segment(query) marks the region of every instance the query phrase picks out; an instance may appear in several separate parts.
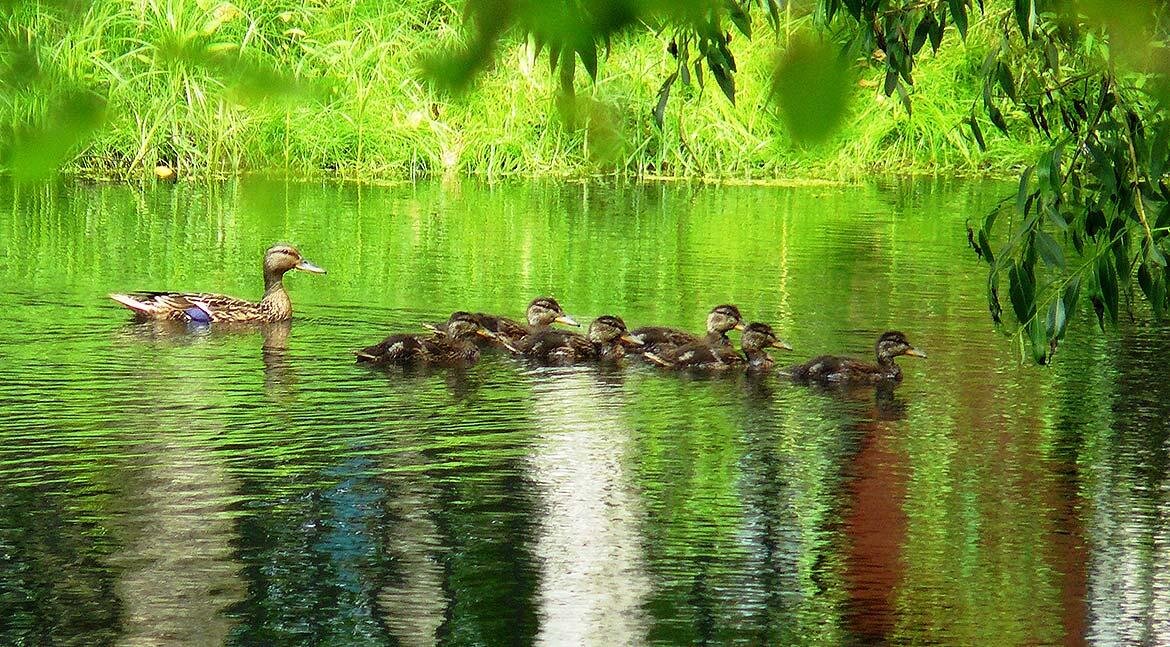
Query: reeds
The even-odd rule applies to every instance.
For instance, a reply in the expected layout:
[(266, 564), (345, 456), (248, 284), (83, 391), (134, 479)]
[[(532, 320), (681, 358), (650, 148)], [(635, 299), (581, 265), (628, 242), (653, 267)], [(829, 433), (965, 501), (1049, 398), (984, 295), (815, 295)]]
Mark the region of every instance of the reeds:
[[(261, 171), (310, 176), (327, 174), (356, 179), (415, 179), (431, 176), (472, 175), (494, 180), (510, 176), (620, 176), (708, 178), (746, 181), (800, 178), (848, 179), (879, 173), (1007, 173), (1029, 157), (1029, 143), (990, 136), (985, 153), (969, 141), (962, 126), (981, 85), (977, 73), (991, 35), (974, 26), (966, 44), (945, 47), (918, 68), (911, 116), (897, 100), (887, 100), (871, 85), (879, 72), (864, 72), (843, 126), (830, 140), (813, 147), (800, 147), (786, 135), (769, 96), (774, 58), (794, 29), (807, 28), (809, 17), (789, 18), (778, 34), (761, 25), (754, 40), (738, 39), (731, 45), (739, 63), (737, 102), (733, 107), (713, 85), (676, 84), (661, 131), (650, 116), (658, 88), (671, 69), (664, 36), (641, 30), (616, 39), (595, 85), (579, 74), (574, 124), (568, 125), (556, 108), (557, 83), (518, 35), (497, 52), (495, 67), (480, 74), (470, 92), (451, 97), (430, 89), (419, 73), (420, 60), (460, 38), (459, 3), (429, 0), (290, 3), (256, 0), (211, 5), (193, 0), (97, 0), (73, 10), (17, 2), (6, 26), (8, 81), (0, 92), (0, 123), (13, 141), (2, 161), (15, 173), (22, 142), (57, 141), (58, 157), (41, 161), (77, 173), (121, 178), (144, 176), (162, 160), (185, 176), (219, 176)], [(71, 133), (53, 120), (79, 92), (94, 97), (101, 109), (86, 130)], [(31, 73), (15, 66), (23, 46), (36, 62)]]

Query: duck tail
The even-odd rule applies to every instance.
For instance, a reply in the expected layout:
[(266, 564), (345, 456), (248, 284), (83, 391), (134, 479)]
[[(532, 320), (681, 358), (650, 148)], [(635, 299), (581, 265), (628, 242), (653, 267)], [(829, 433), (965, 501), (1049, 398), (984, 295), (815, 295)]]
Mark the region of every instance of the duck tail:
[(655, 353), (649, 352), (642, 353), (643, 357), (658, 366), (667, 368), (671, 366), (670, 363)]
[(116, 293), (110, 293), (110, 298), (140, 315), (145, 316), (153, 316), (158, 313), (158, 309), (156, 305), (138, 300), (131, 295)]

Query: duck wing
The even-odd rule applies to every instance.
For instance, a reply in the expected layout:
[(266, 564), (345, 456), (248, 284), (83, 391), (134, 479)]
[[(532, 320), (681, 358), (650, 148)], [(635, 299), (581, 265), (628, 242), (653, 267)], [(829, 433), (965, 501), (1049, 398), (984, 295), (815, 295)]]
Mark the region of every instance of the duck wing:
[(553, 329), (541, 329), (525, 336), (513, 346), (520, 354), (543, 363), (564, 365), (597, 358), (597, 350), (593, 343), (585, 336), (577, 332)]
[(643, 345), (632, 350), (634, 352), (647, 352), (658, 353), (668, 346), (675, 347), (681, 347), (700, 342), (700, 338), (696, 335), (679, 329), (659, 326), (650, 326), (638, 328), (630, 332), (630, 335), (642, 340)]
[(880, 378), (880, 369), (875, 365), (849, 357), (824, 355), (811, 359), (804, 363), (789, 367), (784, 371), (794, 380), (800, 382), (834, 382), (857, 381), (870, 381)]
[(214, 293), (195, 293), (152, 291), (109, 294), (112, 299), (130, 309), (140, 318), (206, 322), (239, 320), (241, 318), (252, 318), (261, 310), (258, 304), (241, 299)]
[(395, 364), (404, 365), (421, 363), (427, 361), (429, 354), (427, 346), (419, 336), (411, 334), (396, 334), (387, 337), (382, 342), (355, 352), (358, 361), (379, 364)]
[(718, 370), (724, 370), (743, 363), (743, 359), (733, 349), (712, 346), (699, 342), (676, 347), (667, 347), (658, 353), (645, 353), (645, 356), (653, 362), (662, 366), (679, 369)]

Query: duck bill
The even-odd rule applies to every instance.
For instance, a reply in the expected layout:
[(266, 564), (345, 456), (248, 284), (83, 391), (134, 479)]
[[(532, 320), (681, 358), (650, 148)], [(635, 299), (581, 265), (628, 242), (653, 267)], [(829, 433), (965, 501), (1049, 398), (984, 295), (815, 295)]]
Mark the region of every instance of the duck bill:
[(573, 319), (567, 315), (559, 315), (553, 322), (559, 323), (570, 326), (578, 327), (581, 325)]
[(493, 341), (499, 339), (497, 334), (484, 328), (476, 329), (476, 335)]
[(781, 340), (776, 340), (772, 345), (772, 347), (786, 351), (793, 351), (793, 347), (785, 341)]
[(742, 322), (738, 322), (733, 328), (733, 330), (740, 331), (740, 332), (745, 331), (746, 327)]
[(618, 338), (623, 343), (630, 346), (641, 346), (645, 343), (640, 338), (632, 335), (624, 334)]
[(295, 266), (295, 269), (309, 273), (320, 274), (326, 274), (326, 270), (305, 260), (303, 260)]
[(925, 352), (915, 348), (911, 348), (904, 353), (904, 354), (908, 356), (922, 358), (924, 359), (927, 358), (927, 354)]

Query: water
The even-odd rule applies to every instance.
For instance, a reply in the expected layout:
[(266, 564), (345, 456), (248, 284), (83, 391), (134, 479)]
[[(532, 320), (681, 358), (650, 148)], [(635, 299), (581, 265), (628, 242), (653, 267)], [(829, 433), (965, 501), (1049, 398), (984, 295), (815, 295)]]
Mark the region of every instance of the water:
[[(1019, 350), (987, 321), (984, 270), (965, 246), (964, 219), (978, 216), (1010, 186), (916, 182), (864, 187), (750, 188), (597, 185), (352, 187), (250, 181), (221, 187), (0, 187), (0, 610), (0, 644), (948, 644), (1170, 644), (1170, 486), (1167, 478), (1170, 334), (1140, 318), (1102, 336), (1083, 315), (1050, 369), (1020, 363)], [(494, 354), (467, 371), (384, 372), (353, 365), (351, 350), (461, 308), (519, 314), (539, 294), (553, 294), (579, 321), (614, 312), (634, 326), (660, 322), (698, 329), (712, 304), (736, 302), (750, 319), (771, 322), (796, 349), (792, 361), (829, 351), (868, 355), (878, 332), (900, 328), (930, 359), (901, 359), (907, 378), (894, 393), (815, 391), (775, 379), (686, 377), (648, 369), (534, 368)], [(110, 291), (170, 288), (259, 296), (259, 255), (275, 241), (291, 241), (330, 274), (288, 276), (297, 319), (288, 327), (190, 333), (130, 324), (126, 312), (104, 297)]]

